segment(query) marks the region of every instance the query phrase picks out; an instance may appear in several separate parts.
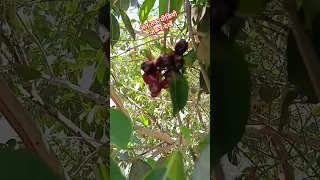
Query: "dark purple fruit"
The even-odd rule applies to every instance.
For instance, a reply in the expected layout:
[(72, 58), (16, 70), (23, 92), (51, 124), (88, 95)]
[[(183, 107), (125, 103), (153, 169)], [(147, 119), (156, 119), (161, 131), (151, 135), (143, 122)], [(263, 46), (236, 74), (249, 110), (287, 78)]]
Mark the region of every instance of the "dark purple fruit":
[(145, 83), (148, 84), (150, 83), (150, 79), (148, 74), (144, 73), (143, 76), (142, 76)]
[(167, 71), (162, 75), (166, 78), (170, 78), (171, 70), (169, 70)]
[(161, 91), (161, 87), (159, 82), (158, 81), (154, 81), (149, 84), (149, 89), (151, 93), (152, 96), (155, 97), (157, 97), (152, 95), (156, 95), (160, 95), (159, 94)]
[(186, 51), (188, 47), (188, 44), (185, 39), (182, 39), (176, 44), (175, 49), (175, 54), (179, 56), (182, 56)]
[(161, 71), (157, 69), (155, 74), (156, 74), (157, 77), (160, 77), (161, 73)]
[(145, 61), (147, 62), (143, 62), (141, 65), (141, 68), (145, 73), (150, 74), (154, 74), (156, 72), (157, 68), (155, 62), (156, 61)]
[(161, 81), (160, 86), (161, 84), (161, 88), (165, 89), (169, 88), (169, 80), (170, 79), (166, 78), (165, 79)]
[(156, 94), (151, 94), (152, 97), (156, 97), (160, 95), (160, 93)]
[(182, 56), (175, 56), (174, 61), (174, 69), (179, 70), (184, 66), (184, 60)]
[(143, 79), (146, 84), (150, 84), (152, 82), (159, 82), (159, 75), (155, 74), (150, 74), (144, 73), (142, 77), (143, 77)]
[(156, 60), (156, 66), (159, 67), (169, 67), (173, 65), (174, 57), (173, 55), (169, 55), (165, 54), (167, 55), (160, 55)]
[(154, 82), (159, 82), (159, 76), (158, 76), (155, 74), (149, 74), (148, 77), (150, 81), (149, 82), (149, 83)]

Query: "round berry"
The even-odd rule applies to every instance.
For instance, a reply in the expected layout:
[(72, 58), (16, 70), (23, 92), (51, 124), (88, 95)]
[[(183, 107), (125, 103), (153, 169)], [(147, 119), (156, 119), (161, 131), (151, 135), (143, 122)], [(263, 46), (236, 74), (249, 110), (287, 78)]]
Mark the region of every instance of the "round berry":
[(160, 93), (161, 91), (161, 87), (159, 82), (157, 81), (152, 81), (154, 82), (150, 82), (149, 87), (149, 89), (152, 95), (156, 95)]
[(160, 95), (160, 91), (158, 94), (151, 94), (152, 97), (156, 97)]
[(188, 47), (188, 44), (185, 39), (181, 39), (175, 46), (175, 54), (181, 56), (185, 53)]
[(142, 76), (145, 83), (147, 84), (151, 83), (150, 82), (149, 74), (148, 76), (145, 72), (143, 75), (144, 76)]
[(154, 82), (159, 82), (159, 76), (156, 75), (158, 74), (149, 74), (148, 77), (149, 81), (150, 79), (149, 83)]
[(176, 70), (180, 70), (184, 65), (184, 60), (182, 56), (175, 56), (174, 59), (174, 67)]
[(164, 77), (168, 79), (169, 78), (170, 78), (172, 70), (171, 72), (171, 70), (167, 70), (163, 75)]
[(160, 86), (161, 84), (161, 88), (166, 89), (170, 88), (169, 87), (169, 79), (165, 78), (165, 79), (161, 81)]
[(160, 77), (161, 73), (162, 72), (158, 69), (157, 69), (155, 74), (156, 74), (157, 77)]
[(144, 72), (148, 74), (152, 74), (156, 72), (157, 68), (154, 61), (145, 61), (147, 62), (143, 62), (141, 65), (141, 68)]
[(159, 67), (169, 67), (173, 65), (174, 58), (173, 55), (169, 55), (165, 54), (167, 55), (160, 55), (156, 60), (156, 66)]

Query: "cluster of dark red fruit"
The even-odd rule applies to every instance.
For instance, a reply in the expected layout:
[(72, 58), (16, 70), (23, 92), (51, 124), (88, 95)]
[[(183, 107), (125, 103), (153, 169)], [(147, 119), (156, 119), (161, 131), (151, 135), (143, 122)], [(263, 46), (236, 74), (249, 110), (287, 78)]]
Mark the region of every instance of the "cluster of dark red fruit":
[[(183, 55), (186, 51), (188, 47), (188, 43), (183, 39), (182, 39), (176, 44), (175, 49), (174, 53), (160, 55), (156, 60), (152, 60), (148, 61), (142, 63), (141, 68), (144, 72), (143, 77), (145, 83), (149, 85), (149, 89), (152, 97), (156, 97), (160, 94), (161, 90), (161, 89), (165, 89), (169, 88), (169, 84), (170, 76), (172, 71), (177, 73), (181, 73), (178, 71), (184, 66), (184, 62)], [(163, 70), (164, 71), (166, 72), (162, 75), (161, 76)], [(163, 81), (162, 77), (164, 77)]]

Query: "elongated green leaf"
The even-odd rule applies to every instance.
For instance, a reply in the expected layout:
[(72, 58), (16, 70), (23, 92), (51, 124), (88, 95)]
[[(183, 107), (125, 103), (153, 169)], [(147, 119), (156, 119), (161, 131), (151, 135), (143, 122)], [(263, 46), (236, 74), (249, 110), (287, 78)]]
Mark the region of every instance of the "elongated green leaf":
[(101, 48), (102, 47), (102, 43), (101, 40), (97, 34), (97, 33), (89, 29), (83, 29), (81, 32), (80, 38), (86, 42), (93, 48), (97, 50)]
[(169, 178), (167, 179), (182, 180), (186, 180), (184, 169), (183, 157), (181, 152), (179, 151), (174, 151), (176, 152), (171, 153), (166, 159), (163, 165), (163, 166), (167, 168), (166, 172), (164, 177)]
[(110, 179), (113, 180), (126, 180), (126, 179), (123, 173), (120, 168), (114, 160), (115, 159), (110, 158)]
[(105, 61), (101, 62), (97, 70), (96, 75), (97, 80), (102, 84), (104, 84), (104, 79), (109, 77), (106, 77), (110, 74), (107, 73), (107, 68), (105, 62), (103, 62)]
[(133, 28), (130, 20), (126, 13), (121, 9), (119, 9), (120, 14), (127, 30), (128, 30), (130, 34), (133, 39), (134, 41), (135, 39), (135, 32)]
[(99, 176), (99, 180), (109, 180), (110, 178), (109, 172), (110, 168), (107, 167), (106, 164), (99, 163), (95, 165), (98, 167), (95, 169), (98, 169), (97, 176)]
[(131, 138), (132, 133), (132, 129), (131, 120), (121, 111), (117, 109), (110, 109), (110, 140), (111, 144), (113, 144), (122, 149), (126, 149), (129, 142)]
[(172, 101), (173, 111), (173, 115), (174, 115), (184, 108), (187, 102), (188, 96), (188, 92), (189, 86), (187, 81), (184, 75), (181, 75), (183, 74), (173, 72), (172, 74), (171, 72), (170, 83), (170, 93)]
[[(182, 0), (170, 0), (170, 8), (169, 12), (167, 10), (167, 1), (161, 0), (163, 1), (159, 0), (159, 17), (160, 17), (165, 14), (168, 13), (171, 13), (173, 12), (173, 10), (177, 12), (178, 15), (181, 11), (181, 8), (184, 1)], [(172, 19), (173, 23), (174, 21), (176, 18), (177, 17), (173, 18)]]
[(39, 157), (34, 155), (27, 151), (21, 150), (15, 150), (7, 148), (0, 148), (0, 179), (9, 180), (20, 180), (24, 179), (41, 180), (59, 180), (59, 179)]
[(118, 0), (113, 4), (119, 9), (124, 9), (122, 10), (127, 11), (130, 5), (130, 0)]
[(148, 16), (150, 12), (154, 6), (155, 2), (155, 0), (145, 0), (142, 4), (140, 9), (139, 10), (139, 16), (140, 24), (143, 24), (148, 18)]
[[(165, 173), (167, 169), (165, 168), (158, 168), (160, 169), (156, 169), (148, 173), (143, 179), (144, 180), (164, 180), (163, 178), (165, 175)], [(165, 178), (165, 180), (170, 180), (167, 178)]]
[(17, 74), (23, 78), (23, 79), (28, 80), (32, 80), (37, 79), (41, 77), (41, 72), (35, 69), (34, 68), (19, 64), (13, 64), (13, 68)]
[(78, 59), (85, 60), (91, 60), (95, 58), (97, 53), (97, 51), (95, 50), (82, 50), (84, 51), (80, 51), (78, 57)]
[(191, 180), (199, 180), (210, 179), (210, 145), (208, 145), (204, 150), (200, 152), (200, 156), (197, 158)]
[(110, 37), (110, 42), (111, 46), (114, 46), (118, 41), (120, 37), (120, 29), (119, 24), (116, 18), (113, 14), (111, 14), (111, 18), (110, 19), (111, 21), (110, 26), (111, 24)]
[(180, 128), (180, 129), (184, 136), (186, 140), (188, 146), (191, 146), (190, 129), (184, 126), (183, 126), (181, 127)]
[(212, 108), (210, 112), (211, 124), (212, 129), (210, 129), (212, 134), (211, 145), (212, 147), (210, 155), (212, 160), (211, 165), (218, 163), (221, 157), (225, 154), (231, 151), (240, 140), (243, 135), (249, 116), (251, 91), (251, 86), (250, 73), (248, 69), (248, 64), (245, 60), (243, 55), (239, 49), (238, 50), (232, 40), (222, 33), (213, 34), (213, 53), (216, 56), (211, 56), (211, 85), (210, 104)]

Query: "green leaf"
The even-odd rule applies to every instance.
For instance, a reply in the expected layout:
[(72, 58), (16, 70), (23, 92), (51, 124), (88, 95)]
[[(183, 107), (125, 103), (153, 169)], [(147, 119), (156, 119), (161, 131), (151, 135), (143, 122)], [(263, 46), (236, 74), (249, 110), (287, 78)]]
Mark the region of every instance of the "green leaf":
[(113, 158), (110, 158), (110, 179), (113, 180), (126, 180), (125, 176), (124, 175), (120, 168), (114, 160)]
[(13, 64), (12, 66), (16, 73), (24, 79), (27, 80), (31, 80), (38, 79), (42, 76), (41, 72), (35, 69), (34, 68), (19, 64)]
[(316, 106), (312, 108), (312, 115), (315, 116), (319, 116), (320, 114), (320, 107), (318, 106)]
[(211, 145), (213, 148), (210, 155), (212, 160), (211, 165), (218, 163), (221, 157), (232, 150), (242, 137), (249, 117), (251, 90), (251, 84), (250, 73), (248, 69), (248, 65), (243, 56), (231, 39), (221, 32), (213, 35), (213, 49), (212, 54), (216, 55), (211, 57), (211, 85), (210, 104), (212, 108), (210, 112), (210, 118), (212, 118), (211, 125), (211, 135), (212, 133)]
[[(181, 10), (182, 5), (184, 1), (182, 0), (170, 0), (170, 7), (169, 12), (167, 12), (167, 1), (161, 0), (163, 1), (159, 1), (159, 17), (160, 17), (165, 14), (168, 13), (172, 13), (174, 9), (176, 11), (178, 15), (179, 15), (179, 14)], [(173, 23), (177, 17), (174, 17), (175, 18), (172, 18)]]
[(111, 14), (111, 18), (110, 19), (111, 21), (110, 26), (111, 24), (110, 37), (110, 43), (112, 47), (117, 43), (120, 37), (120, 29), (119, 24), (116, 18), (113, 14)]
[(96, 34), (97, 33), (89, 29), (83, 29), (81, 32), (80, 39), (84, 40), (84, 42), (87, 42), (90, 46), (96, 50), (100, 49), (102, 47), (102, 43), (100, 37)]
[(145, 161), (154, 169), (156, 165), (157, 162), (152, 158), (146, 158)]
[(150, 125), (149, 124), (149, 121), (145, 116), (144, 114), (141, 114), (140, 117), (142, 121), (142, 123), (146, 126)]
[[(143, 179), (144, 180), (164, 180), (163, 177), (164, 177), (166, 172), (166, 168), (161, 168), (153, 170), (146, 175)], [(166, 177), (165, 180), (169, 180), (170, 179)]]
[(131, 120), (121, 111), (117, 109), (110, 109), (110, 143), (115, 145), (119, 148), (124, 149), (126, 149), (129, 142), (131, 138), (132, 133), (132, 129)]
[(27, 151), (19, 150), (16, 151), (12, 149), (6, 148), (0, 148), (0, 169), (1, 179), (20, 180), (24, 179), (41, 180), (58, 180), (60, 179), (56, 175), (39, 157), (34, 155)]
[(210, 179), (210, 145), (207, 145), (205, 149), (204, 149), (200, 152), (200, 156), (197, 159), (195, 163), (195, 167), (193, 172), (192, 175), (191, 180), (199, 180)]
[(16, 15), (16, 8), (14, 3), (9, 3), (9, 2), (5, 5), (7, 5), (6, 14), (6, 20), (9, 25), (14, 31), (18, 31), (18, 33), (21, 29), (21, 23), (18, 19)]
[(186, 140), (188, 146), (189, 146), (193, 145), (191, 143), (190, 133), (190, 129), (184, 126), (180, 127), (180, 129), (184, 136)]
[(79, 4), (79, 0), (77, 0), (73, 1), (72, 2), (70, 1), (66, 2), (66, 4), (65, 8), (66, 12), (71, 12), (69, 13), (75, 14), (77, 11)]
[(90, 60), (95, 59), (97, 52), (96, 50), (82, 50), (84, 51), (80, 51), (78, 57), (78, 59), (83, 60)]
[(139, 14), (140, 25), (141, 24), (143, 24), (148, 18), (148, 16), (150, 12), (154, 6), (155, 2), (155, 0), (145, 0), (142, 4), (140, 9), (139, 10), (138, 14)]
[(133, 39), (134, 41), (135, 39), (135, 30), (133, 28), (130, 20), (126, 13), (121, 9), (119, 9), (120, 14), (127, 30), (129, 31), (129, 33)]
[(106, 77), (107, 79), (109, 75), (108, 74), (107, 67), (105, 62), (101, 62), (98, 68), (96, 73), (96, 77), (99, 82), (99, 83), (104, 84), (104, 80)]
[(151, 169), (152, 171), (152, 167), (146, 162), (142, 160), (138, 159), (136, 159), (132, 164), (129, 175), (129, 180), (135, 180), (142, 179)]
[(124, 9), (122, 10), (127, 11), (130, 5), (130, 0), (117, 0), (115, 4), (114, 5), (119, 9)]
[(191, 67), (196, 60), (197, 58), (196, 54), (193, 48), (192, 50), (187, 53), (187, 54), (183, 56), (184, 62), (184, 66), (189, 67)]
[(181, 74), (176, 72), (172, 72), (170, 78), (170, 86), (169, 84), (170, 89), (170, 93), (172, 102), (173, 110), (173, 115), (174, 115), (184, 108), (187, 102), (188, 96), (188, 92), (189, 86), (187, 81), (184, 75)]
[(165, 175), (165, 177), (166, 177), (173, 180), (184, 180), (186, 179), (184, 169), (183, 157), (181, 152), (180, 151), (176, 151), (172, 153), (166, 158), (166, 160), (163, 165), (163, 166), (167, 168)]
[(108, 180), (110, 179), (109, 174), (109, 168), (104, 164), (100, 163), (98, 164), (97, 164), (100, 174), (101, 180)]
[(95, 128), (95, 132), (94, 139), (98, 140), (99, 141), (100, 141), (102, 137), (104, 132), (104, 128), (103, 125), (96, 125)]
[(237, 9), (240, 13), (250, 17), (254, 16), (262, 12), (265, 8), (268, 2), (268, 0), (254, 0), (256, 1), (248, 0), (240, 0), (238, 7), (238, 9)]

